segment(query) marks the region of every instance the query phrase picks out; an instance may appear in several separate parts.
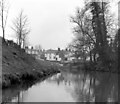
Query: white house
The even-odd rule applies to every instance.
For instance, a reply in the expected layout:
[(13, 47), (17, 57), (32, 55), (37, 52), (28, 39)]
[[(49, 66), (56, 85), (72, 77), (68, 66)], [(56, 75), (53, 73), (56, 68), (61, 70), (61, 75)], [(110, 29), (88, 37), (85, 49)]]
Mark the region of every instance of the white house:
[(73, 52), (72, 51), (62, 50), (54, 50), (50, 49), (46, 51), (45, 54), (46, 60), (53, 61), (71, 61), (76, 58), (74, 57), (73, 56)]
[(55, 54), (57, 53), (57, 50), (54, 50), (50, 49), (46, 51), (45, 54), (46, 60), (53, 61), (61, 61), (61, 57), (60, 59), (59, 55)]
[(25, 48), (26, 53), (31, 54), (38, 54), (39, 52), (39, 51), (35, 49), (31, 49), (27, 48), (26, 50)]

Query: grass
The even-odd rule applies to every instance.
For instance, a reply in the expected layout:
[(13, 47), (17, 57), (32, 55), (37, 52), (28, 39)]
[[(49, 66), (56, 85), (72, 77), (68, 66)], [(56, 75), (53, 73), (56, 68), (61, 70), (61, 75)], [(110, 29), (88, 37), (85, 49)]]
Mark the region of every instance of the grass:
[(7, 87), (13, 84), (22, 82), (23, 80), (27, 80), (27, 79), (31, 80), (35, 80), (44, 76), (50, 75), (51, 74), (55, 72), (58, 72), (58, 70), (60, 67), (59, 65), (51, 62), (47, 61), (38, 60), (36, 59), (19, 48), (17, 48), (12, 45), (8, 45), (4, 42), (2, 42), (2, 50), (1, 49), (0, 51), (2, 51), (2, 84), (3, 88), (6, 87)]

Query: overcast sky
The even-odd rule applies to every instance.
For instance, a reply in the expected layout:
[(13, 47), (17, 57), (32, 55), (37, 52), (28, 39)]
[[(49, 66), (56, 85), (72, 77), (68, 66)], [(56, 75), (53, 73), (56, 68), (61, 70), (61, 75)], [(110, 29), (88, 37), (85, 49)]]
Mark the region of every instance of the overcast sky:
[[(19, 13), (21, 9), (24, 9), (24, 15), (25, 13), (28, 17), (30, 23), (31, 31), (28, 37), (30, 45), (36, 45), (40, 44), (44, 49), (50, 49), (48, 48), (56, 49), (59, 47), (61, 48), (65, 48), (69, 42), (71, 42), (74, 35), (72, 33), (72, 25), (70, 22), (70, 16), (75, 14), (76, 7), (82, 7), (83, 5), (83, 0), (9, 0), (11, 7), (10, 5), (9, 16), (7, 26), (6, 37), (10, 39), (11, 39), (15, 36), (13, 32), (10, 27), (11, 25), (12, 27), (12, 21)], [(113, 11), (116, 11), (115, 6)], [(1, 28), (0, 30), (0, 35), (1, 33)], [(115, 3), (114, 5), (116, 5)]]

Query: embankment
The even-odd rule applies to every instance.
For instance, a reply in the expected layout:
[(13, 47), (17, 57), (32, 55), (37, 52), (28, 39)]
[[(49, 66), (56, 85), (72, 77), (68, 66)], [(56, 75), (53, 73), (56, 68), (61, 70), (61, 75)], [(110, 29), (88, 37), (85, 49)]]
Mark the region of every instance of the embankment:
[(23, 50), (16, 45), (17, 46), (15, 46), (11, 44), (8, 45), (6, 42), (2, 42), (1, 46), (0, 47), (2, 47), (2, 50), (1, 49), (0, 51), (2, 51), (2, 89), (3, 88), (9, 87), (16, 84), (19, 84), (25, 81), (34, 81), (49, 75), (59, 72), (60, 66), (57, 64), (46, 61), (37, 60), (32, 56), (28, 54), (25, 53), (24, 50)]

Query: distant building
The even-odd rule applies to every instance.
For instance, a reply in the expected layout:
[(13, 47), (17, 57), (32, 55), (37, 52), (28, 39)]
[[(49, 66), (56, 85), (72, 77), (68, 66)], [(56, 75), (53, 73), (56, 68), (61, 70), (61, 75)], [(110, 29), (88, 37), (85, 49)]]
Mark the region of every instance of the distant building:
[(30, 49), (29, 48), (25, 49), (25, 52), (29, 54), (34, 54), (32, 55), (37, 54), (39, 53), (39, 50), (34, 49)]
[(76, 58), (74, 57), (73, 56), (73, 51), (67, 50), (59, 50), (61, 49), (56, 50), (48, 49), (50, 50), (46, 50), (45, 54), (46, 60), (53, 61), (72, 61), (72, 60)]
[(33, 49), (33, 47), (30, 48), (26, 47), (25, 46), (25, 51), (27, 54), (31, 54), (33, 56), (38, 59), (40, 59), (40, 54), (39, 50)]
[(44, 51), (46, 50), (41, 51), (43, 50), (40, 51), (35, 49), (32, 48), (34, 47), (25, 47), (25, 52), (32, 55), (37, 59), (41, 59), (51, 61), (60, 61), (58, 62), (63, 61), (71, 61), (75, 59), (74, 55), (73, 57), (74, 52), (70, 50), (65, 50), (67, 49), (63, 50), (60, 50), (60, 48), (57, 49), (59, 50), (55, 50), (51, 49)]
[(61, 57), (60, 59), (59, 55), (56, 54), (58, 50), (54, 50), (50, 49), (46, 51), (45, 54), (46, 60), (53, 61), (61, 61)]

